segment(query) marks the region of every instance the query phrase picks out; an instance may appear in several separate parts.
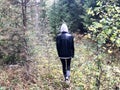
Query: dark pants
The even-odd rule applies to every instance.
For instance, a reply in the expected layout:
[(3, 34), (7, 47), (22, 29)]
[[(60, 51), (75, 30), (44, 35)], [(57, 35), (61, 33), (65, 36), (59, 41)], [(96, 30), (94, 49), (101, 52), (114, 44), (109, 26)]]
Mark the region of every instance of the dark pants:
[(61, 59), (62, 67), (63, 73), (65, 78), (68, 77), (70, 77), (70, 70), (71, 58), (69, 59)]

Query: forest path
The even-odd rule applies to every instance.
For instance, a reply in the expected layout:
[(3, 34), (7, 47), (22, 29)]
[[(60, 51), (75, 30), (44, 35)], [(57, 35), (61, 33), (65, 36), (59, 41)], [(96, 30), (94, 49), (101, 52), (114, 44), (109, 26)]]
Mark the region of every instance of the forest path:
[[(35, 36), (33, 35), (34, 40), (32, 40), (32, 44), (35, 44), (32, 46), (34, 46), (32, 50), (34, 50), (34, 59), (37, 63), (38, 73), (39, 71), (39, 77), (40, 87), (44, 89), (42, 90), (94, 90), (99, 86), (96, 86), (97, 82), (96, 80), (97, 80), (101, 72), (98, 68), (97, 59), (98, 57), (96, 51), (97, 53), (96, 45), (92, 42), (87, 39), (85, 38), (87, 37), (79, 38), (75, 36), (75, 56), (72, 60), (71, 69), (71, 82), (69, 86), (64, 83), (64, 81), (62, 73), (61, 64), (59, 58), (58, 58), (56, 49), (55, 42), (48, 34), (41, 34), (41, 36), (35, 34)], [(119, 71), (119, 65), (113, 67), (112, 65), (107, 65), (107, 61), (110, 59), (108, 54), (101, 53), (100, 56), (102, 64), (102, 68), (104, 72), (105, 75), (103, 75), (102, 79), (107, 79), (110, 78), (110, 81), (111, 80), (115, 80), (114, 84), (118, 84), (118, 83), (120, 79), (119, 77), (115, 75), (111, 78), (109, 77), (109, 75), (114, 74), (113, 69), (117, 71), (114, 72), (117, 72), (119, 76), (120, 75)], [(105, 80), (101, 81), (105, 84), (108, 84), (109, 80), (107, 81), (103, 81)], [(112, 85), (111, 87), (114, 87), (113, 83), (110, 82), (109, 84)], [(104, 86), (104, 85), (101, 87), (108, 88), (109, 88), (109, 86)], [(36, 33), (38, 34), (40, 32)], [(35, 38), (36, 36), (36, 40)]]
[[(29, 45), (30, 57), (32, 61), (32, 63), (27, 62), (29, 64), (24, 66), (18, 65), (9, 65), (3, 68), (0, 68), (0, 90), (99, 90), (97, 89), (100, 85), (100, 90), (120, 90), (114, 88), (120, 87), (120, 64), (118, 60), (118, 62), (111, 56), (102, 52), (99, 52), (99, 55), (97, 55), (97, 51), (95, 43), (88, 39), (85, 36), (81, 38), (81, 35), (78, 35), (74, 34), (75, 38), (75, 56), (72, 60), (71, 67), (71, 80), (70, 85), (68, 85), (64, 82), (61, 63), (57, 55), (55, 41), (53, 41), (52, 36), (47, 34), (46, 32), (41, 33), (41, 31), (33, 30), (34, 31), (29, 30), (28, 35), (29, 40), (28, 45)], [(100, 66), (100, 68), (97, 67)]]

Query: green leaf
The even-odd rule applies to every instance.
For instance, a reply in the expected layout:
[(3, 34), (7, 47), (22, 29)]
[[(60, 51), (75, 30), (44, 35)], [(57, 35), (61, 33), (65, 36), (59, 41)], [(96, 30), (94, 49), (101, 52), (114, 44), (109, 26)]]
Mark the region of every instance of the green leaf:
[(120, 39), (119, 37), (116, 41), (117, 47), (120, 47)]
[(98, 6), (101, 6), (102, 4), (101, 0), (100, 2), (99, 0), (97, 3)]
[(104, 26), (102, 24), (97, 22), (93, 22), (93, 24), (95, 27), (96, 28), (102, 28)]

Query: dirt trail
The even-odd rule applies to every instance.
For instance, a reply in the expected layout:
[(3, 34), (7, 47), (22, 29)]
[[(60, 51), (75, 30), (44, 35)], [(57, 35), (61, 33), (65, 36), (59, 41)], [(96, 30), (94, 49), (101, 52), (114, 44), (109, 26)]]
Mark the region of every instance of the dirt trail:
[[(101, 89), (101, 90), (105, 88), (107, 89), (116, 87), (114, 86), (117, 85), (118, 85), (120, 80), (119, 75), (120, 77), (120, 69), (119, 65), (117, 66), (112, 66), (112, 64), (108, 65), (107, 64), (107, 60), (110, 60), (109, 55), (108, 55), (104, 53), (100, 53), (100, 57), (96, 55), (97, 50), (96, 48), (97, 46), (92, 42), (84, 37), (78, 39), (78, 37), (75, 37), (75, 56), (72, 61), (71, 70), (71, 81), (70, 86), (66, 85), (64, 82), (62, 74), (61, 64), (59, 59), (57, 56), (56, 48), (55, 43), (50, 36), (46, 36), (46, 34), (43, 39), (45, 38), (46, 39), (42, 41), (44, 42), (39, 42), (41, 41), (37, 40), (38, 45), (37, 43), (35, 47), (34, 47), (36, 54), (35, 58), (38, 62), (37, 66), (39, 70), (40, 78), (41, 81), (43, 86), (44, 90), (68, 90), (79, 90), (77, 89), (84, 90), (94, 90), (98, 87), (94, 84), (98, 82), (96, 81), (101, 73), (101, 72), (98, 68), (98, 63), (97, 65), (98, 59), (97, 61), (98, 57), (101, 59), (101, 66), (103, 71), (101, 79), (102, 84), (100, 85)], [(108, 79), (108, 77), (111, 80), (115, 80), (114, 84), (108, 80), (104, 81), (104, 79)], [(109, 88), (109, 83), (112, 86), (110, 87)], [(108, 76), (110, 76), (113, 75), (111, 78)], [(114, 72), (118, 73), (116, 74), (114, 74)], [(103, 85), (106, 84), (106, 86)], [(115, 71), (113, 71), (114, 69)], [(43, 44), (40, 44), (41, 43)]]
[[(57, 55), (55, 43), (51, 37), (50, 35), (46, 34), (46, 32), (40, 33), (42, 32), (35, 31), (31, 32), (32, 31), (28, 32), (29, 36), (29, 41), (28, 43), (30, 47), (29, 46), (30, 55), (32, 62), (29, 63), (29, 70), (26, 69), (26, 67), (13, 66), (7, 67), (3, 69), (0, 69), (0, 90), (12, 89), (13, 90), (96, 90), (99, 81), (101, 82), (100, 86), (100, 90), (114, 90), (114, 88), (119, 87), (120, 77), (120, 63), (115, 64), (114, 62), (108, 64), (108, 61), (112, 60), (110, 59), (108, 54), (102, 53), (98, 53), (101, 55), (97, 56), (96, 53), (96, 45), (92, 42), (84, 37), (78, 39), (78, 36), (75, 36), (75, 56), (72, 60), (71, 69), (71, 81), (70, 85), (66, 85), (63, 79), (61, 64), (59, 59)], [(102, 74), (98, 66), (98, 57), (99, 57), (102, 70)], [(25, 76), (29, 76), (29, 78), (27, 77)], [(98, 77), (101, 76), (100, 78)]]

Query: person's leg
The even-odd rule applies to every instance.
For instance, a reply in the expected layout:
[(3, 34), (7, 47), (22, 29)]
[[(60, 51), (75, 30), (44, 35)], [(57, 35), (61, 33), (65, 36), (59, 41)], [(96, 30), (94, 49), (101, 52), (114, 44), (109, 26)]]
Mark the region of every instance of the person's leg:
[(66, 74), (69, 79), (70, 76), (70, 68), (71, 62), (71, 58), (69, 59), (67, 59), (67, 70)]
[(61, 59), (62, 67), (62, 69), (63, 73), (65, 79), (66, 76), (66, 60), (65, 59)]

